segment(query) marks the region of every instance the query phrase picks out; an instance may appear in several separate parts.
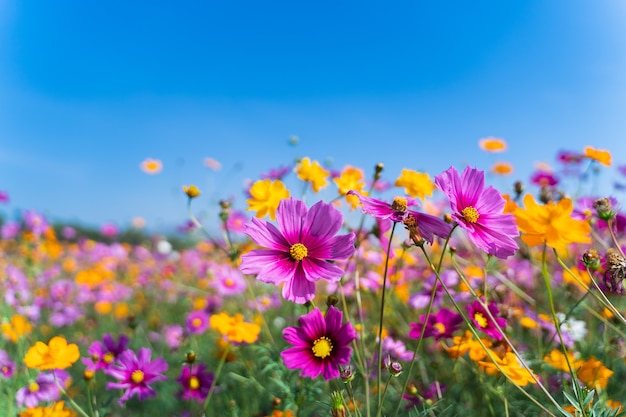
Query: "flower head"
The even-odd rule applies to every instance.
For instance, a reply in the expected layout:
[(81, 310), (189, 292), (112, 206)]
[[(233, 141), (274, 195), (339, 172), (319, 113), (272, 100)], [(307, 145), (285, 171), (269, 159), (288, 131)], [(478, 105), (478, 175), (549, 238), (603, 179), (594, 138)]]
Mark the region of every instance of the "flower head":
[(484, 182), (484, 172), (467, 166), (461, 176), (453, 166), (435, 178), (435, 182), (448, 198), (453, 212), (452, 217), (468, 234), (474, 244), (489, 254), (503, 259), (514, 254), (518, 247), (515, 239), (519, 234), (514, 217), (510, 214), (503, 213), (505, 200), (493, 186), (485, 187)]
[(277, 284), (284, 284), (282, 291), (283, 297), (291, 301), (302, 304), (314, 298), (316, 290), (315, 283), (322, 279), (334, 282), (339, 280), (345, 272), (340, 267), (327, 261), (347, 259), (354, 251), (354, 234), (334, 235), (340, 230), (344, 216), (330, 204), (320, 201), (308, 209), (302, 201), (290, 198), (281, 201), (277, 211), (278, 228), (265, 221), (254, 219), (246, 226), (246, 233), (256, 243), (267, 248), (253, 250), (241, 256), (240, 270), (245, 274), (257, 274), (257, 279), (263, 282)]
[(328, 184), (327, 179), (330, 173), (326, 170), (316, 161), (311, 162), (310, 157), (304, 157), (294, 169), (294, 171), (302, 181), (310, 182), (315, 193), (319, 192), (321, 188), (325, 187)]
[(28, 385), (19, 389), (15, 395), (17, 406), (35, 407), (42, 402), (54, 401), (59, 399), (61, 394), (56, 381), (62, 386), (66, 385), (70, 380), (70, 375), (65, 371), (59, 370), (48, 372), (43, 372), (38, 375), (35, 380), (31, 381)]
[(277, 208), (282, 200), (290, 196), (289, 192), (283, 183), (279, 180), (264, 179), (253, 183), (249, 190), (250, 199), (246, 200), (248, 206), (247, 210), (256, 211), (256, 217), (261, 218), (269, 215), (270, 219), (275, 220)]
[(364, 175), (362, 170), (348, 165), (341, 173), (341, 175), (333, 179), (338, 188), (339, 194), (346, 196), (346, 200), (350, 205), (352, 209), (356, 208), (359, 201), (357, 197), (353, 195), (348, 195), (349, 190), (356, 190), (357, 192), (364, 193), (363, 189), (365, 186)]
[(177, 394), (178, 397), (184, 400), (195, 400), (202, 403), (206, 398), (214, 381), (214, 375), (212, 372), (208, 372), (204, 364), (192, 365), (194, 364), (185, 364), (182, 369), (180, 376), (175, 380), (181, 385), (182, 389)]
[(499, 161), (501, 162), (497, 162), (492, 166), (491, 171), (493, 174), (500, 175), (510, 175), (513, 171), (513, 167), (511, 163), (505, 162)]
[(408, 169), (402, 169), (400, 176), (396, 180), (394, 184), (396, 186), (401, 186), (405, 188), (406, 194), (414, 198), (424, 199), (425, 196), (431, 196), (435, 187), (428, 174)]
[(103, 336), (103, 340), (92, 343), (88, 350), (90, 357), (82, 360), (87, 366), (87, 369), (94, 371), (109, 368), (120, 354), (127, 349), (129, 341), (128, 337), (124, 335), (119, 336), (118, 342), (115, 341), (112, 335), (107, 333)]
[(523, 199), (525, 209), (519, 208), (514, 211), (519, 229), (522, 233), (521, 239), (530, 246), (535, 246), (544, 244), (560, 251), (565, 250), (570, 243), (590, 243), (591, 226), (586, 222), (572, 218), (573, 205), (570, 199), (561, 199), (558, 203), (550, 202), (544, 205), (537, 204), (532, 195), (528, 194)]
[(24, 357), (24, 362), (28, 368), (38, 368), (39, 370), (64, 369), (73, 365), (80, 357), (80, 353), (77, 344), (68, 344), (65, 338), (61, 336), (56, 336), (51, 339), (47, 345), (39, 341), (27, 351)]
[(424, 337), (433, 337), (437, 340), (444, 338), (450, 338), (454, 332), (460, 328), (460, 325), (463, 321), (462, 316), (457, 313), (445, 308), (441, 308), (437, 313), (429, 316), (428, 322), (424, 324), (425, 315), (420, 315), (420, 323), (410, 323), (411, 330), (409, 332), (409, 337), (414, 338), (419, 338), (421, 334), (423, 325), (425, 325), (427, 329), (424, 329)]
[(339, 377), (339, 365), (349, 365), (352, 349), (348, 346), (356, 337), (356, 332), (350, 323), (342, 324), (342, 312), (331, 305), (324, 317), (317, 307), (309, 313), (300, 317), (300, 327), (289, 327), (283, 330), (283, 338), (294, 347), (287, 349), (281, 353), (285, 366), (290, 369), (301, 369), (300, 375), (315, 379), (320, 373), (327, 380)]
[(500, 138), (491, 137), (487, 137), (479, 140), (479, 146), (483, 151), (495, 153), (498, 152), (502, 152), (507, 149), (507, 145), (506, 141)]
[(211, 328), (217, 330), (227, 341), (235, 343), (254, 343), (258, 338), (260, 331), (260, 326), (254, 323), (244, 322), (242, 314), (237, 314), (231, 316), (224, 312), (217, 314), (210, 315), (209, 323)]
[(141, 400), (155, 396), (157, 392), (149, 385), (155, 382), (168, 379), (162, 373), (168, 369), (168, 365), (163, 358), (158, 358), (151, 362), (151, 351), (147, 348), (140, 348), (137, 355), (131, 350), (124, 351), (119, 357), (115, 365), (105, 370), (105, 373), (118, 380), (118, 382), (109, 382), (105, 385), (108, 390), (113, 389), (122, 389), (127, 390), (117, 402), (121, 405), (133, 396), (137, 396)]
[(19, 417), (75, 417), (76, 413), (72, 409), (64, 408), (64, 401), (59, 401), (47, 406), (31, 407), (19, 413)]
[(13, 343), (17, 343), (19, 339), (26, 335), (30, 334), (32, 330), (32, 326), (24, 316), (18, 315), (12, 315), (10, 322), (4, 322), (0, 325), (0, 329), (3, 333), (4, 337), (10, 339)]
[(141, 170), (148, 174), (152, 175), (157, 174), (162, 171), (162, 163), (159, 159), (146, 158), (140, 165)]
[(611, 166), (611, 153), (606, 150), (597, 149), (587, 145), (584, 149), (584, 153), (583, 156), (589, 159), (594, 160), (606, 166)]
[[(474, 302), (468, 306), (468, 312), (469, 318), (476, 326), (479, 330), (496, 340), (500, 340), (504, 337), (498, 327), (503, 330), (506, 325), (506, 321), (504, 318), (498, 317), (499, 311), (495, 303), (491, 302), (487, 305), (489, 312), (483, 307), (482, 303), (475, 299)], [(492, 320), (491, 315), (496, 321)]]

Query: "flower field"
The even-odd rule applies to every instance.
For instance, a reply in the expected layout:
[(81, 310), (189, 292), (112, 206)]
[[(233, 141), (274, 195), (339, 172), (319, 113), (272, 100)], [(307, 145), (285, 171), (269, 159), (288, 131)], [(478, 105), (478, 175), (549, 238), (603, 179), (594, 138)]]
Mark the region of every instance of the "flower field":
[[(398, 178), (387, 178), (383, 163), (367, 171), (350, 165), (335, 173), (307, 157), (296, 161), (295, 166), (273, 170), (249, 185), (240, 212), (231, 201), (220, 201), (217, 233), (194, 216), (195, 201), (205, 191), (193, 185), (181, 185), (181, 211), (187, 206), (189, 217), (184, 239), (176, 245), (154, 235), (132, 243), (110, 224), (93, 236), (66, 225), (51, 224), (37, 211), (25, 211), (19, 219), (3, 219), (0, 246), (1, 330), (0, 341), (0, 415), (25, 417), (214, 416), (495, 416), (618, 416), (626, 403), (626, 325), (623, 281), (626, 276), (624, 238), (626, 220), (613, 196), (584, 193), (596, 173), (612, 164), (610, 152), (589, 147), (579, 152), (564, 152), (558, 156), (559, 172), (538, 169), (531, 178), (501, 191), (487, 184), (487, 175), (510, 175), (510, 167), (500, 164), (487, 173), (471, 166), (451, 167), (435, 175), (404, 168)], [(486, 152), (497, 152), (507, 145), (493, 138), (480, 144)], [(148, 159), (141, 167), (147, 174), (158, 174), (162, 162)], [(334, 199), (320, 199), (320, 191), (333, 189)], [(289, 176), (297, 186), (286, 186)]]

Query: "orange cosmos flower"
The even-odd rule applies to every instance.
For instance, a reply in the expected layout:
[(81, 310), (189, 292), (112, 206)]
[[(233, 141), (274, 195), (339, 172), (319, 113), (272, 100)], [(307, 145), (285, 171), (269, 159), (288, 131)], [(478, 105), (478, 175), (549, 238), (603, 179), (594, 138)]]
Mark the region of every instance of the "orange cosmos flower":
[(65, 338), (61, 336), (55, 336), (49, 341), (48, 345), (39, 341), (27, 351), (24, 357), (24, 362), (28, 368), (38, 368), (39, 370), (62, 369), (68, 368), (80, 358), (79, 347), (75, 344), (68, 344)]
[(419, 198), (423, 200), (425, 196), (432, 196), (435, 186), (428, 174), (408, 169), (402, 169), (401, 173), (393, 185), (398, 186), (405, 187), (405, 193), (414, 198)]
[(568, 362), (573, 367), (575, 367), (576, 359), (575, 361), (574, 353), (569, 351), (567, 353), (567, 358), (561, 351), (557, 349), (553, 349), (548, 355), (544, 356), (543, 360), (551, 366), (555, 368), (565, 372), (569, 372)]
[(514, 213), (519, 229), (522, 233), (521, 239), (530, 246), (535, 246), (544, 244), (562, 252), (570, 243), (591, 243), (591, 227), (587, 222), (571, 218), (573, 207), (571, 199), (563, 198), (558, 203), (550, 202), (545, 205), (538, 205), (531, 194), (527, 194), (523, 199), (525, 209), (517, 208)]
[(18, 417), (74, 417), (78, 414), (72, 410), (64, 407), (64, 401), (59, 401), (54, 403), (49, 406), (44, 406), (32, 407), (20, 412)]
[(12, 315), (10, 322), (3, 322), (0, 326), (0, 328), (5, 338), (10, 339), (13, 343), (17, 343), (20, 338), (31, 333), (32, 329), (32, 325), (28, 322), (26, 318), (20, 315)]
[(606, 166), (611, 166), (611, 154), (609, 151), (605, 150), (596, 149), (590, 146), (586, 146), (584, 150), (584, 157), (597, 161), (602, 164)]
[(522, 366), (515, 354), (507, 351), (501, 359), (494, 351), (491, 351), (494, 362), (487, 356), (485, 361), (479, 361), (478, 363), (481, 369), (489, 375), (498, 375), (500, 371), (497, 366), (509, 377), (512, 382), (519, 386), (524, 386), (530, 383), (535, 385), (537, 377)]
[(232, 317), (225, 313), (218, 313), (220, 314), (215, 314), (210, 317), (210, 327), (221, 333), (228, 341), (238, 343), (254, 343), (258, 338), (260, 331), (260, 326), (254, 323), (244, 322), (242, 314), (236, 314)]
[(585, 361), (579, 361), (577, 364), (578, 370), (576, 374), (579, 380), (586, 384), (589, 389), (601, 389), (606, 388), (609, 378), (613, 375), (613, 371), (609, 369), (593, 356), (591, 356)]
[(510, 163), (506, 162), (497, 162), (492, 166), (491, 171), (492, 173), (498, 175), (508, 175), (512, 173), (513, 171), (513, 167)]
[(507, 143), (503, 139), (499, 138), (492, 137), (488, 137), (479, 140), (479, 147), (484, 151), (493, 153), (502, 152), (507, 149)]
[(162, 163), (161, 161), (157, 159), (147, 158), (140, 165), (141, 169), (146, 173), (152, 175), (159, 173), (162, 169)]

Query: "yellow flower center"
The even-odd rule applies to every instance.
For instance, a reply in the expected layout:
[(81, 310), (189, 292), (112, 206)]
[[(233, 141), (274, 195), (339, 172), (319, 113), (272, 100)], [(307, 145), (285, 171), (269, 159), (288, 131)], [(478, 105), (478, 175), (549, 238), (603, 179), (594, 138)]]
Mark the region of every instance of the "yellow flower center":
[(392, 209), (396, 211), (401, 212), (403, 213), (407, 211), (408, 203), (407, 204), (407, 199), (403, 197), (395, 197), (391, 205)]
[(144, 381), (144, 375), (143, 371), (139, 370), (134, 370), (131, 375), (131, 379), (134, 383), (138, 384)]
[(39, 385), (35, 382), (33, 382), (29, 384), (29, 391), (32, 392), (38, 392), (40, 388)]
[(445, 331), (446, 330), (444, 325), (441, 323), (436, 323), (432, 326), (440, 333), (438, 334), (443, 334)]
[(189, 388), (195, 390), (199, 388), (200, 384), (198, 378), (194, 376), (192, 376), (189, 381)]
[(476, 223), (480, 216), (478, 212), (474, 207), (470, 206), (468, 206), (461, 211), (462, 216), (463, 215), (464, 219), (470, 223)]
[(202, 320), (199, 318), (196, 318), (192, 319), (191, 323), (194, 328), (199, 328), (202, 324)]
[(234, 286), (234, 280), (230, 279), (232, 278), (227, 278), (224, 283), (225, 283), (226, 287), (228, 287), (229, 288)]
[(474, 315), (474, 319), (481, 328), (486, 328), (488, 322), (485, 316), (481, 313), (475, 313)]
[(109, 364), (115, 359), (115, 357), (113, 353), (109, 352), (107, 352), (103, 357), (102, 359), (104, 363)]
[(301, 243), (297, 243), (293, 245), (292, 245), (289, 251), (291, 258), (296, 261), (300, 261), (308, 255), (308, 251), (306, 247), (302, 244)]
[(320, 358), (324, 358), (331, 355), (330, 354), (333, 348), (331, 341), (327, 337), (323, 336), (315, 341), (313, 345), (312, 350), (315, 356)]

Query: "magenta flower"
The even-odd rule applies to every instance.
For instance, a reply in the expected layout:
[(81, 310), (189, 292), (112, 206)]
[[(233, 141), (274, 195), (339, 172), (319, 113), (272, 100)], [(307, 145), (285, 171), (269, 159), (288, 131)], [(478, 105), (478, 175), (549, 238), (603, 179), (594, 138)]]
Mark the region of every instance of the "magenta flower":
[(187, 316), (186, 323), (186, 330), (191, 334), (201, 334), (208, 328), (209, 324), (209, 315), (205, 311), (197, 310), (192, 312)]
[(55, 370), (48, 372), (43, 372), (38, 375), (34, 381), (30, 382), (28, 386), (20, 388), (15, 395), (16, 403), (18, 407), (36, 407), (40, 403), (58, 400), (62, 396), (55, 380), (62, 386), (65, 386), (70, 379), (70, 374), (63, 370)]
[(10, 358), (8, 354), (5, 350), (0, 349), (0, 375), (6, 378), (10, 378), (14, 375), (16, 365)]
[(122, 353), (114, 365), (103, 372), (118, 380), (118, 382), (109, 382), (105, 385), (108, 390), (113, 389), (125, 389), (126, 391), (118, 401), (120, 405), (136, 395), (140, 401), (150, 397), (156, 396), (156, 392), (149, 384), (167, 379), (162, 373), (168, 369), (168, 365), (163, 358), (158, 358), (151, 362), (151, 351), (147, 348), (140, 348), (137, 356), (133, 350), (127, 350)]
[(552, 187), (558, 184), (559, 180), (550, 172), (542, 170), (538, 170), (531, 175), (530, 181), (534, 184), (540, 186), (548, 186)]
[(89, 370), (95, 371), (103, 369), (108, 369), (115, 361), (118, 356), (128, 348), (129, 338), (125, 335), (120, 335), (118, 340), (116, 343), (112, 335), (107, 333), (103, 337), (102, 342), (98, 341), (92, 343), (88, 350), (90, 358), (83, 358), (82, 360)]
[(9, 200), (9, 195), (6, 191), (0, 190), (0, 203), (9, 203), (10, 199)]
[(408, 209), (413, 206), (418, 207), (418, 202), (414, 199), (410, 197), (395, 197), (392, 203), (388, 203), (377, 199), (361, 195), (351, 189), (347, 194), (357, 196), (362, 206), (362, 211), (376, 218), (381, 224), (387, 221), (400, 222), (408, 225), (407, 219), (415, 220), (415, 224), (419, 235), (432, 244), (435, 235), (445, 239), (449, 233), (452, 227), (441, 219), (435, 216)]
[(489, 315), (482, 305), (477, 299), (471, 304), (467, 306), (469, 318), (476, 326), (479, 330), (496, 340), (501, 340), (503, 336), (496, 326), (496, 323), (503, 330), (506, 326), (506, 319), (499, 317), (499, 310), (494, 302), (490, 302), (487, 306), (489, 311), (495, 320), (495, 324)]
[(202, 364), (198, 364), (197, 366), (189, 365), (184, 365), (181, 371), (181, 375), (175, 380), (182, 386), (182, 390), (177, 393), (178, 397), (184, 400), (195, 400), (202, 403), (206, 398), (214, 381), (214, 373), (206, 371), (206, 366)]
[(495, 188), (491, 186), (484, 188), (484, 172), (467, 166), (460, 177), (456, 169), (452, 167), (435, 177), (435, 184), (442, 190), (449, 200), (452, 211), (452, 217), (468, 234), (474, 244), (489, 254), (504, 259), (514, 254), (518, 247), (515, 238), (520, 235), (513, 214), (503, 214), (505, 200)]
[(254, 250), (241, 256), (240, 270), (245, 274), (256, 274), (259, 281), (267, 283), (283, 284), (282, 293), (285, 299), (301, 304), (313, 299), (315, 295), (315, 283), (322, 279), (334, 282), (338, 281), (344, 273), (343, 269), (329, 261), (348, 259), (355, 250), (353, 233), (335, 236), (342, 226), (343, 215), (330, 204), (319, 201), (308, 210), (304, 202), (291, 198), (281, 200), (277, 210), (277, 218), (278, 228), (264, 220), (254, 218), (246, 226), (246, 234), (257, 244), (267, 248)]
[(342, 312), (331, 305), (324, 317), (317, 307), (309, 313), (300, 317), (299, 321), (300, 327), (288, 327), (283, 330), (283, 338), (294, 347), (287, 349), (281, 353), (285, 366), (290, 369), (301, 369), (300, 375), (312, 378), (322, 374), (327, 381), (339, 377), (339, 365), (349, 365), (352, 349), (348, 346), (356, 337), (356, 332), (350, 323), (342, 324)]
[[(456, 330), (458, 330), (463, 320), (462, 316), (457, 313), (442, 307), (436, 314), (431, 314), (428, 319), (424, 333), (424, 337), (433, 337), (437, 340), (444, 338), (450, 338)], [(420, 323), (410, 323), (411, 330), (410, 330), (408, 335), (412, 338), (419, 338), (421, 334), (424, 323), (425, 315), (420, 315)]]

